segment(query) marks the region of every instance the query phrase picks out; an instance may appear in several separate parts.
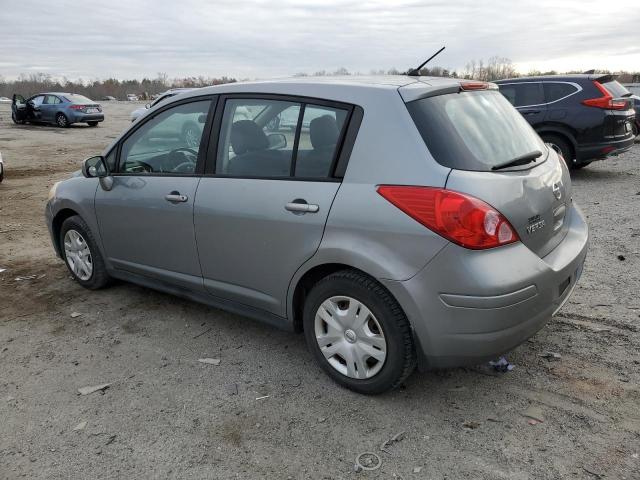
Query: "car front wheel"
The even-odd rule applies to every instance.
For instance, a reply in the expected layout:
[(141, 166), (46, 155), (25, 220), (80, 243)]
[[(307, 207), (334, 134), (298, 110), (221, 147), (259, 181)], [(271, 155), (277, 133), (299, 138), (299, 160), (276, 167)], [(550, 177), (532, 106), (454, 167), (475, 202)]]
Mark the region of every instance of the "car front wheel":
[(326, 373), (338, 383), (357, 392), (367, 394), (377, 394), (399, 387), (414, 369), (416, 364), (416, 355), (409, 322), (398, 303), (385, 288), (373, 279), (356, 270), (343, 270), (328, 276), (315, 285), (306, 298), (303, 318), (306, 341), (316, 360)]
[(109, 283), (110, 279), (105, 267), (104, 261), (94, 238), (85, 222), (78, 216), (73, 216), (66, 219), (63, 223), (60, 232), (60, 240), (61, 252), (68, 269), (75, 280), (84, 287), (90, 289), (99, 289), (104, 287)]

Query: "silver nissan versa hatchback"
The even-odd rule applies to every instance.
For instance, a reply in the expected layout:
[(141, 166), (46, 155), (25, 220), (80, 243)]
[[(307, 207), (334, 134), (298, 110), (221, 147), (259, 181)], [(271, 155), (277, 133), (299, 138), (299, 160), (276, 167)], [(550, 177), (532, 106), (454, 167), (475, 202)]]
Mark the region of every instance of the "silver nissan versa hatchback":
[[(96, 290), (116, 278), (185, 297), (292, 330), (303, 331), (310, 350), (324, 371), (340, 384), (361, 393), (378, 393), (397, 387), (413, 370), (477, 364), (512, 349), (537, 332), (568, 299), (580, 275), (587, 250), (588, 230), (582, 213), (572, 200), (570, 177), (564, 161), (545, 144), (493, 84), (437, 78), (398, 76), (388, 77), (311, 78), (214, 86), (179, 95), (150, 109), (102, 154), (84, 161), (81, 174), (53, 185), (45, 210), (54, 248), (79, 284)], [(182, 133), (183, 124), (200, 124), (198, 142), (187, 141)], [(282, 119), (298, 118), (293, 127)]]

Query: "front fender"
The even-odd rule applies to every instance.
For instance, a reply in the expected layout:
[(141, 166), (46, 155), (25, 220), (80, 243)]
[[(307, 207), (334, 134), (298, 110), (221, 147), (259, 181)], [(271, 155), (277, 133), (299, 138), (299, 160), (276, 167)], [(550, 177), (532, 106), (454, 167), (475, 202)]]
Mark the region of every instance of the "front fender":
[(86, 178), (82, 176), (76, 176), (65, 180), (61, 181), (58, 186), (54, 197), (48, 201), (46, 208), (46, 217), (49, 229), (52, 235), (52, 240), (57, 253), (60, 254), (57, 242), (56, 233), (56, 220), (61, 214), (67, 216), (72, 212), (80, 216), (91, 230), (91, 232), (98, 243), (98, 247), (106, 261), (105, 253), (95, 211), (95, 195), (100, 181), (96, 178)]

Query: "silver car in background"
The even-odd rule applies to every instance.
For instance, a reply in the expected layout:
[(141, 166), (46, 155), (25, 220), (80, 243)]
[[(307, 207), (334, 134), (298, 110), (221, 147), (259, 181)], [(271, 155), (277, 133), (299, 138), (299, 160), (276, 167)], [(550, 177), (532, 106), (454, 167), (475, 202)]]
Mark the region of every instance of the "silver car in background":
[[(588, 231), (583, 214), (572, 200), (570, 176), (563, 160), (547, 146), (492, 84), (439, 78), (397, 76), (302, 79), (220, 85), (187, 93), (156, 105), (99, 156), (85, 160), (81, 174), (53, 186), (45, 213), (55, 250), (79, 284), (91, 289), (102, 288), (114, 277), (185, 297), (305, 334), (310, 351), (324, 371), (340, 384), (361, 393), (379, 393), (399, 386), (417, 365), (421, 370), (473, 364), (497, 357), (535, 334), (566, 303), (580, 276), (588, 245)], [(199, 124), (198, 142), (188, 142), (181, 131), (190, 121)], [(274, 118), (297, 117), (296, 128), (281, 129)]]

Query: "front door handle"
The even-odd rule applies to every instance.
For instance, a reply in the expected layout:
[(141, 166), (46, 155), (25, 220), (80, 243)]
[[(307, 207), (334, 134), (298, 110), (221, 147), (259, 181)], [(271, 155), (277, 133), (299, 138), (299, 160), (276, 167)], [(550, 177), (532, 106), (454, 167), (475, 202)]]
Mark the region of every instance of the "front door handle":
[(305, 201), (297, 200), (292, 201), (294, 202), (290, 202), (285, 205), (286, 210), (297, 214), (312, 213), (317, 213), (319, 210), (319, 206), (316, 204), (309, 204)]
[(536, 114), (540, 113), (540, 110), (528, 110), (526, 111), (522, 111), (521, 114), (524, 115)]
[(173, 191), (169, 194), (165, 196), (165, 200), (166, 200), (172, 203), (180, 203), (187, 202), (189, 197), (185, 195), (181, 195), (178, 191)]

